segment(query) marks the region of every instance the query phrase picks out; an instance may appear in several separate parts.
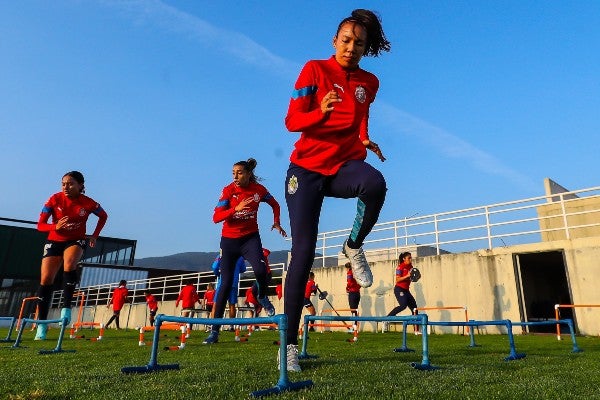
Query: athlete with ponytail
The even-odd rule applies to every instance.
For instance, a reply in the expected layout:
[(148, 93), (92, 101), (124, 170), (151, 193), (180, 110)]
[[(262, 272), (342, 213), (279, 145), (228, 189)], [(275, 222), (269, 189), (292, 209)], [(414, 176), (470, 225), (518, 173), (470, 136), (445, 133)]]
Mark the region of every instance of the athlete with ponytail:
[[(263, 253), (263, 249), (259, 233), (257, 216), (260, 203), (265, 202), (270, 205), (273, 210), (274, 222), (271, 228), (277, 230), (283, 237), (288, 236), (280, 224), (280, 208), (279, 204), (263, 185), (259, 184), (255, 174), (256, 160), (251, 158), (246, 161), (239, 161), (232, 166), (233, 181), (223, 189), (213, 215), (214, 224), (223, 222), (222, 235), (220, 244), (221, 254), (220, 268), (221, 288), (217, 293), (214, 305), (214, 318), (222, 318), (231, 289), (234, 276), (236, 262), (241, 256), (251, 265), (255, 275), (257, 286), (257, 300), (269, 316), (275, 315), (275, 310), (267, 296), (268, 272)], [(212, 344), (218, 342), (220, 325), (213, 325), (210, 335), (204, 340), (203, 344)]]
[[(42, 257), (40, 286), (38, 292), (39, 320), (47, 319), (52, 292), (52, 286), (56, 276), (63, 264), (64, 268), (62, 288), (63, 296), (61, 307), (61, 318), (66, 318), (69, 324), (71, 317), (71, 306), (73, 295), (77, 281), (77, 265), (82, 257), (87, 244), (94, 248), (97, 239), (108, 218), (107, 214), (98, 203), (84, 194), (84, 178), (82, 172), (72, 171), (65, 174), (62, 178), (62, 191), (52, 195), (44, 205), (39, 218), (37, 229), (48, 234)], [(97, 226), (90, 237), (86, 236), (86, 222), (91, 213), (98, 217)], [(38, 324), (35, 340), (46, 340), (47, 324)], [(48, 222), (51, 216), (53, 221)]]

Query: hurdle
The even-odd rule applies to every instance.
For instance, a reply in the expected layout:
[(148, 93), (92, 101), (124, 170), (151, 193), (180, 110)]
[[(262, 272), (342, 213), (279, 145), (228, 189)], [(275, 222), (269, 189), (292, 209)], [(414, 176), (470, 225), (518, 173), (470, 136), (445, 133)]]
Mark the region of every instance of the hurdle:
[[(562, 304), (555, 304), (554, 309), (555, 307), (555, 319), (558, 321), (560, 318), (560, 314), (559, 309), (562, 308), (593, 308), (600, 307), (600, 305), (584, 305)], [(560, 330), (560, 325), (557, 321), (556, 325), (557, 339), (558, 340), (562, 340)]]
[[(438, 368), (430, 364), (427, 327), (428, 323), (428, 318), (427, 314), (419, 314), (412, 316), (375, 316), (363, 317), (359, 316), (353, 317), (353, 320), (367, 322), (405, 322), (412, 324), (417, 324), (421, 326), (423, 330), (422, 339), (422, 359), (420, 364), (415, 362), (409, 364), (414, 368), (420, 370), (434, 370)], [(308, 324), (312, 321), (318, 320), (333, 321), (344, 321), (348, 316), (317, 316), (305, 315), (304, 320), (304, 325), (302, 341), (303, 341), (301, 352), (298, 356), (300, 359), (313, 358), (317, 356), (307, 354), (308, 338)]]
[(273, 387), (263, 390), (255, 391), (250, 394), (253, 397), (258, 397), (311, 387), (313, 384), (312, 380), (293, 382), (289, 380), (287, 369), (287, 333), (288, 325), (287, 316), (283, 314), (276, 315), (272, 317), (250, 318), (196, 318), (169, 316), (162, 314), (156, 315), (153, 343), (149, 362), (147, 365), (138, 367), (122, 367), (121, 372), (126, 374), (131, 373), (144, 373), (179, 369), (179, 364), (158, 364), (157, 358), (160, 335), (160, 330), (163, 322), (172, 322), (188, 324), (221, 325), (246, 325), (266, 323), (275, 323), (279, 327), (280, 345), (280, 355), (279, 378), (277, 384)]
[(25, 327), (28, 322), (39, 324), (46, 323), (44, 324), (55, 323), (61, 323), (61, 327), (59, 337), (57, 342), (57, 346), (52, 350), (39, 350), (38, 354), (53, 354), (65, 352), (75, 352), (75, 350), (66, 350), (62, 349), (63, 338), (67, 323), (67, 318), (58, 319), (50, 320), (39, 320), (27, 318), (22, 318), (21, 323), (16, 340), (12, 347), (13, 349), (22, 348), (22, 346), (19, 346), (22, 340), (22, 334)]
[(579, 348), (577, 344), (574, 326), (572, 319), (562, 319), (564, 320), (548, 321), (524, 322), (514, 322), (513, 325), (522, 326), (533, 326), (558, 324), (562, 324), (566, 325), (569, 329), (572, 342), (573, 346), (572, 353), (578, 353), (584, 351)]
[[(27, 297), (22, 300), (22, 304), (20, 310), (18, 319), (17, 324), (17, 329), (19, 329), (21, 324), (21, 320), (23, 319), (23, 315), (26, 302), (33, 300), (39, 300), (39, 297), (35, 296), (30, 296), (32, 297)], [(34, 319), (37, 319), (39, 311), (39, 308), (36, 304), (36, 309), (34, 317)], [(34, 325), (33, 325), (32, 329), (36, 326)]]
[[(181, 331), (181, 340), (179, 346), (174, 346), (178, 349), (183, 349), (185, 346), (186, 340), (189, 336), (187, 324), (173, 323), (163, 323), (161, 327), (164, 330)], [(145, 332), (150, 331), (155, 331), (155, 326), (146, 326), (138, 328), (139, 335), (138, 346), (144, 346), (146, 345), (144, 337)], [(169, 350), (176, 350), (175, 348), (171, 349)]]
[(0, 320), (8, 320), (12, 321), (10, 323), (9, 330), (5, 339), (0, 339), (0, 342), (10, 342), (12, 341), (11, 336), (16, 324), (16, 318), (14, 317), (0, 317)]
[[(248, 335), (241, 335), (241, 329), (240, 325), (236, 325), (235, 330), (235, 341), (240, 342), (246, 342), (253, 332), (255, 327), (263, 327), (276, 328), (278, 324), (270, 323), (259, 323), (261, 324), (248, 325)], [(254, 307), (245, 306), (241, 306), (236, 308), (236, 318), (244, 318), (243, 316), (245, 312), (252, 312), (252, 318), (256, 318), (256, 315)]]
[[(469, 321), (468, 314), (468, 310), (466, 306), (432, 306), (430, 307), (418, 307), (414, 310), (417, 311), (430, 311), (437, 310), (435, 311), (450, 310), (464, 310), (465, 319), (465, 323)], [(465, 329), (466, 327), (466, 332), (469, 333), (469, 326), (467, 325), (467, 327), (463, 326), (463, 336), (465, 333)], [(429, 325), (432, 326), (431, 322)]]

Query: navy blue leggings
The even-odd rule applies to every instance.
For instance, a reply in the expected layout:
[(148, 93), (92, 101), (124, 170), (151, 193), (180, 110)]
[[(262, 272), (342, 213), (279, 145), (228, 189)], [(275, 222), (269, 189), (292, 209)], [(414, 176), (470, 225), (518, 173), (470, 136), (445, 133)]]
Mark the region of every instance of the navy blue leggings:
[[(258, 288), (258, 298), (262, 298), (266, 295), (267, 285), (267, 274), (266, 265), (264, 261), (261, 240), (258, 232), (238, 238), (228, 238), (222, 237), (220, 246), (222, 253), (220, 265), (220, 276), (221, 282), (220, 286), (223, 290), (218, 290), (214, 305), (214, 318), (222, 318), (224, 313), (225, 307), (230, 294), (234, 278), (235, 265), (240, 256), (250, 263), (254, 272)], [(213, 330), (218, 331), (221, 325), (213, 325)]]
[(346, 198), (358, 198), (357, 213), (349, 239), (355, 249), (360, 246), (376, 222), (385, 199), (386, 189), (385, 180), (380, 172), (362, 160), (352, 160), (345, 163), (334, 176), (325, 176), (290, 163), (286, 180), (286, 199), (290, 220), (292, 240), (291, 259), (285, 279), (284, 302), (284, 311), (288, 318), (288, 331), (287, 336), (288, 344), (298, 344), (298, 331), (302, 310), (305, 286), (314, 260), (321, 208), (325, 197)]
[(407, 289), (403, 289), (395, 285), (394, 289), (394, 293), (399, 304), (399, 305), (394, 308), (387, 316), (394, 316), (401, 312), (408, 307), (412, 313), (416, 307), (417, 308), (416, 300), (412, 294)]

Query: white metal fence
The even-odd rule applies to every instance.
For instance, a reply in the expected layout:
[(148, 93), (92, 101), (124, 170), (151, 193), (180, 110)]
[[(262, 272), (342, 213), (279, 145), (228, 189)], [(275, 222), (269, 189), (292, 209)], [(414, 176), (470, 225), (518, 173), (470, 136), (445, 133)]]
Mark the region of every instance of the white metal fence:
[[(145, 290), (149, 289), (159, 302), (176, 300), (181, 289), (191, 280), (194, 284), (201, 298), (206, 290), (208, 284), (211, 283), (216, 286), (216, 276), (211, 272), (200, 272), (146, 279), (127, 281), (127, 287), (129, 291), (128, 304), (145, 303)], [(78, 288), (78, 291), (84, 293), (84, 307), (94, 307), (107, 305), (117, 284), (111, 283)], [(284, 264), (270, 264), (273, 277), (268, 290), (269, 295), (274, 294), (276, 285), (280, 283)], [(243, 300), (246, 291), (254, 282), (254, 273), (246, 272), (240, 276), (238, 295)], [(54, 291), (51, 306), (58, 308), (62, 300), (62, 291)], [(73, 307), (80, 305), (81, 298), (78, 294), (73, 301)]]
[[(495, 204), (435, 214), (409, 217), (398, 220), (376, 224), (362, 247), (367, 253), (384, 249), (394, 251), (397, 258), (402, 249), (418, 246), (431, 248), (431, 254), (453, 253), (520, 244), (540, 242), (543, 234), (559, 233), (567, 239), (573, 238), (573, 232), (588, 228), (600, 228), (600, 186), (586, 189)], [(316, 252), (320, 254), (315, 263), (324, 266), (338, 265), (338, 256), (344, 241), (350, 233), (351, 228), (327, 232), (319, 233)], [(542, 215), (538, 213), (539, 207), (555, 204), (559, 211), (550, 215)], [(576, 202), (595, 197), (599, 200), (590, 202), (583, 210), (572, 206)], [(552, 225), (552, 227), (541, 228), (545, 225)]]

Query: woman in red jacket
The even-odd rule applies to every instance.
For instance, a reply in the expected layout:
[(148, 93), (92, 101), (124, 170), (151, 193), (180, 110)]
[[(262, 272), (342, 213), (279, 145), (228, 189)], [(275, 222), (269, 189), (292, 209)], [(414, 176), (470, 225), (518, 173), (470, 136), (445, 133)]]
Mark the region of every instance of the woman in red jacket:
[[(96, 240), (105, 224), (107, 219), (107, 214), (97, 202), (84, 195), (84, 178), (80, 171), (72, 171), (65, 174), (62, 178), (62, 191), (52, 195), (44, 205), (39, 218), (37, 229), (43, 232), (48, 232), (48, 237), (44, 247), (42, 258), (40, 286), (38, 290), (38, 318), (43, 321), (47, 318), (52, 292), (52, 286), (59, 270), (64, 264), (63, 283), (63, 300), (61, 306), (61, 318), (66, 318), (69, 324), (71, 317), (71, 306), (73, 295), (77, 281), (77, 265), (81, 258), (88, 243), (91, 247), (95, 246)], [(99, 218), (95, 229), (91, 236), (86, 236), (86, 223), (90, 214), (94, 214)], [(46, 340), (47, 324), (38, 324), (35, 340)], [(48, 222), (52, 216), (52, 222)]]
[[(258, 228), (257, 214), (260, 202), (265, 202), (273, 208), (274, 222), (271, 229), (276, 229), (283, 237), (287, 235), (280, 224), (280, 208), (279, 204), (263, 185), (259, 184), (255, 174), (256, 160), (251, 158), (246, 161), (239, 161), (232, 166), (233, 182), (224, 187), (214, 212), (212, 220), (216, 223), (223, 222), (222, 235), (220, 245), (222, 255), (220, 263), (221, 282), (220, 287), (224, 290), (218, 290), (214, 305), (214, 318), (222, 318), (225, 306), (230, 293), (234, 277), (235, 265), (240, 256), (252, 265), (258, 287), (256, 299), (270, 317), (275, 314), (275, 309), (266, 295), (268, 275)], [(213, 325), (210, 335), (204, 340), (203, 344), (212, 344), (218, 342), (220, 325)]]
[(358, 198), (357, 212), (349, 238), (344, 242), (343, 251), (351, 263), (355, 279), (363, 287), (369, 287), (374, 279), (362, 249), (362, 243), (376, 222), (385, 199), (386, 183), (381, 173), (366, 162), (367, 150), (374, 152), (381, 161), (385, 159), (378, 145), (370, 140), (368, 129), (369, 106), (374, 101), (379, 85), (378, 77), (358, 67), (362, 56), (376, 56), (390, 49), (390, 44), (385, 37), (379, 17), (369, 10), (358, 9), (340, 22), (333, 38), (334, 55), (326, 60), (311, 60), (305, 64), (296, 82), (285, 121), (288, 131), (301, 133), (292, 153), (286, 179), (286, 199), (290, 219), (292, 238), (291, 260), (286, 277), (284, 295), (284, 306), (288, 319), (288, 371), (301, 371), (297, 359), (298, 328), (302, 311), (303, 293), (314, 258), (321, 207), (325, 197)]

